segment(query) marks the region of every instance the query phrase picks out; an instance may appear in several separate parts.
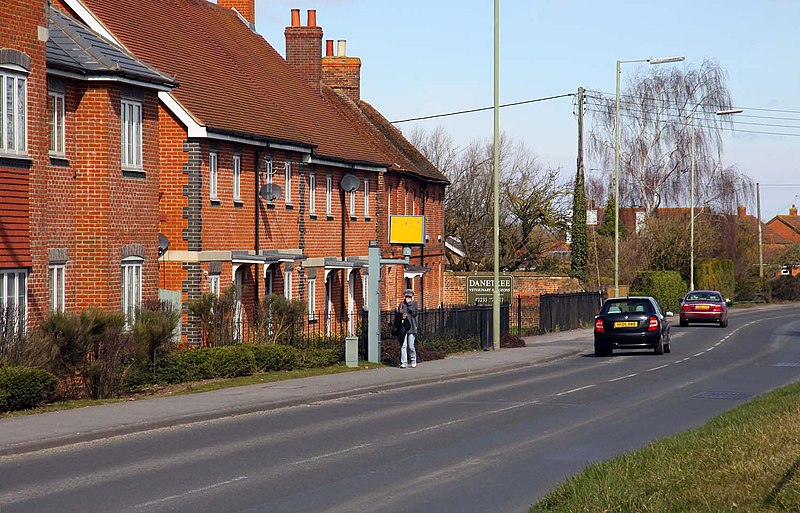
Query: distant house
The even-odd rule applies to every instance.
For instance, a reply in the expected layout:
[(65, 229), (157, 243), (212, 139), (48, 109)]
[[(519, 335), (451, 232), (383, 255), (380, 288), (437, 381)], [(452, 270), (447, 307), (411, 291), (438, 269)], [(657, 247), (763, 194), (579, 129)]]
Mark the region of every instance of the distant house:
[[(365, 264), (369, 241), (377, 240), (388, 257), (400, 253), (388, 245), (389, 214), (425, 214), (428, 245), (413, 252), (410, 269), (385, 268), (382, 284), (384, 308), (392, 304), (404, 288), (417, 288), (422, 306), (436, 306), (442, 302), (444, 257), (443, 195), (447, 180), (384, 117), (360, 98), (360, 61), (345, 54), (322, 56), (322, 29), (316, 25), (316, 11), (309, 11), (306, 25), (301, 25), (299, 10), (292, 10), (291, 25), (285, 30), (287, 54), (285, 60), (254, 30), (255, 0), (219, 0), (216, 4), (198, 0), (55, 0), (54, 5), (96, 30), (107, 40), (176, 79), (179, 88), (158, 90), (158, 102), (146, 99), (155, 132), (159, 181), (156, 222), (151, 233), (161, 241), (157, 286), (161, 294), (183, 305), (207, 292), (218, 293), (232, 282), (241, 293), (236, 318), (245, 327), (264, 293), (278, 293), (307, 303), (308, 322), (330, 332), (340, 325), (353, 332), (357, 313), (371, 306), (364, 303)], [(200, 334), (192, 320), (184, 316), (183, 337), (190, 344), (200, 344)]]
[[(785, 262), (779, 261), (780, 257), (786, 250), (790, 246), (794, 244), (800, 244), (800, 217), (796, 206), (792, 205), (787, 215), (777, 215), (765, 224), (777, 236), (775, 241), (767, 245), (772, 255), (771, 261), (782, 266), (778, 272), (779, 274), (789, 272), (792, 276), (800, 275), (800, 262)], [(784, 270), (783, 266), (788, 266)]]

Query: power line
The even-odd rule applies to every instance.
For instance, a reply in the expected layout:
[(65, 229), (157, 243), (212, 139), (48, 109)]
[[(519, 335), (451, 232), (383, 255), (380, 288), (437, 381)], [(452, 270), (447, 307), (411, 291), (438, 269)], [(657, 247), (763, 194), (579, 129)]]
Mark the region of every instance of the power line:
[[(752, 107), (708, 104), (710, 106), (714, 106), (722, 108), (739, 108), (750, 111), (776, 112), (794, 114), (800, 114), (800, 111), (795, 110), (762, 108)], [(622, 94), (621, 98), (625, 97), (630, 98), (636, 98), (648, 101), (662, 101), (657, 98), (646, 97), (628, 94)], [(607, 97), (612, 98), (616, 96), (616, 93), (611, 93), (594, 90), (587, 90), (587, 92), (598, 93)]]
[[(446, 113), (410, 118), (390, 122), (396, 124), (408, 122), (458, 115), (483, 111), (492, 109), (495, 107), (483, 107)], [(564, 94), (515, 102), (499, 105), (500, 108), (515, 106), (532, 103), (567, 97), (576, 95), (576, 93), (567, 93)]]

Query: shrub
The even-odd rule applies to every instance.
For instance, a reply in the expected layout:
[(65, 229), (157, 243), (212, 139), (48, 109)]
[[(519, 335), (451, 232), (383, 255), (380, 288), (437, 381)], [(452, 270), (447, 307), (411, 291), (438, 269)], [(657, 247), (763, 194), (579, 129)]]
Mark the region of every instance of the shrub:
[(715, 290), (721, 292), (724, 298), (733, 298), (735, 292), (736, 284), (733, 261), (721, 258), (713, 258), (702, 261), (696, 269), (696, 284), (698, 289)]
[(196, 350), (207, 352), (212, 375), (209, 378), (228, 378), (251, 375), (256, 370), (256, 361), (254, 355), (250, 346), (238, 345), (232, 346), (203, 349)]
[(235, 285), (231, 285), (218, 295), (211, 293), (203, 294), (200, 298), (187, 303), (187, 308), (190, 314), (199, 321), (204, 344), (210, 347), (235, 344), (236, 325), (235, 320), (236, 306), (240, 298), (241, 293), (237, 290)]
[(779, 276), (769, 281), (771, 293), (771, 297), (778, 300), (793, 301), (800, 300), (800, 277), (788, 276)]
[(136, 313), (136, 318), (133, 328), (133, 337), (136, 345), (137, 359), (151, 363), (158, 357), (164, 357), (173, 346), (173, 338), (181, 317), (180, 312), (173, 309), (172, 304), (166, 301), (146, 302)]
[(85, 342), (87, 349), (87, 355), (82, 364), (81, 372), (88, 395), (93, 399), (114, 397), (123, 391), (123, 386), (126, 375), (133, 365), (135, 349), (130, 332), (125, 330), (125, 314), (120, 311), (104, 311), (91, 308), (80, 313), (82, 329), (85, 334)]
[(263, 299), (255, 312), (255, 318), (253, 328), (253, 341), (258, 344), (275, 344), (288, 341), (301, 324), (306, 309), (304, 301), (298, 300), (291, 300), (279, 295), (267, 294)]
[(674, 312), (678, 312), (680, 301), (687, 291), (687, 285), (681, 278), (677, 271), (639, 271), (631, 285), (631, 295), (651, 296), (655, 298), (663, 311), (670, 310)]
[(56, 376), (43, 370), (24, 367), (1, 367), (0, 372), (0, 412), (32, 408), (52, 401), (55, 397), (58, 381)]
[(268, 372), (286, 370), (291, 370), (299, 367), (299, 360), (298, 350), (291, 346), (279, 345), (255, 345), (250, 347), (254, 353), (256, 364), (256, 370), (264, 372)]
[(344, 352), (337, 349), (308, 349), (298, 353), (299, 359), (298, 364), (300, 368), (317, 368), (328, 367), (344, 361)]
[(501, 340), (500, 347), (505, 348), (514, 348), (527, 347), (523, 339), (517, 336), (513, 335), (507, 333), (507, 334), (502, 335)]
[(0, 304), (0, 366), (5, 365), (22, 365), (28, 363), (27, 356), (29, 344), (27, 339), (26, 330), (22, 329), (24, 321), (24, 308), (19, 307), (12, 304), (4, 305)]

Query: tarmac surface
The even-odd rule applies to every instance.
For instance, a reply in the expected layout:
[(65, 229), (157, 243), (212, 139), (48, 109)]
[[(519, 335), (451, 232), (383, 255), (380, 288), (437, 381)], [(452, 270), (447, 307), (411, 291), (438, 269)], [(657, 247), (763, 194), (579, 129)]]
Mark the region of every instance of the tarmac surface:
[(421, 362), (414, 368), (386, 367), (238, 387), (201, 393), (136, 400), (55, 412), (0, 419), (0, 456), (18, 454), (156, 429), (231, 416), (306, 404), (369, 393), (494, 373), (531, 366), (583, 353), (593, 353), (591, 328), (524, 338), (528, 347), (479, 352), (452, 356), (441, 360)]

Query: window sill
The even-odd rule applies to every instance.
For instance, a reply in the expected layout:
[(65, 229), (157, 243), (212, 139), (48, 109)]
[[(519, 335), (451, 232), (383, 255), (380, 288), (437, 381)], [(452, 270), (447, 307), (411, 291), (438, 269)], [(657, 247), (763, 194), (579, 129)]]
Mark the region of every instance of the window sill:
[(65, 155), (51, 154), (49, 156), (50, 161), (50, 165), (54, 166), (65, 167), (69, 167), (70, 163), (68, 158)]
[(367, 216), (365, 216), (364, 219), (364, 221), (371, 221), (371, 217)]
[(286, 203), (285, 205), (285, 209), (288, 210), (293, 210), (295, 208), (293, 203)]
[(326, 218), (328, 221), (332, 221), (334, 220), (334, 216), (331, 215), (327, 215)]
[(233, 202), (234, 208), (238, 208), (239, 209), (243, 208), (244, 203), (243, 202), (241, 199), (234, 199)]
[(317, 214), (315, 213), (310, 213), (309, 216), (309, 218), (313, 220), (317, 220), (318, 218)]
[(221, 206), (221, 201), (217, 198), (210, 198), (210, 205), (213, 207), (217, 207)]
[(358, 219), (358, 217), (353, 215), (351, 215), (350, 218), (351, 221), (357, 221)]
[(122, 174), (123, 178), (140, 179), (146, 179), (146, 174), (144, 170), (138, 169), (126, 169), (122, 168)]
[(9, 165), (20, 166), (24, 166), (28, 167), (33, 164), (33, 160), (28, 154), (24, 154), (0, 153), (0, 162), (4, 162)]
[(266, 204), (266, 208), (269, 209), (273, 210), (277, 207), (276, 206), (274, 202), (269, 202)]

